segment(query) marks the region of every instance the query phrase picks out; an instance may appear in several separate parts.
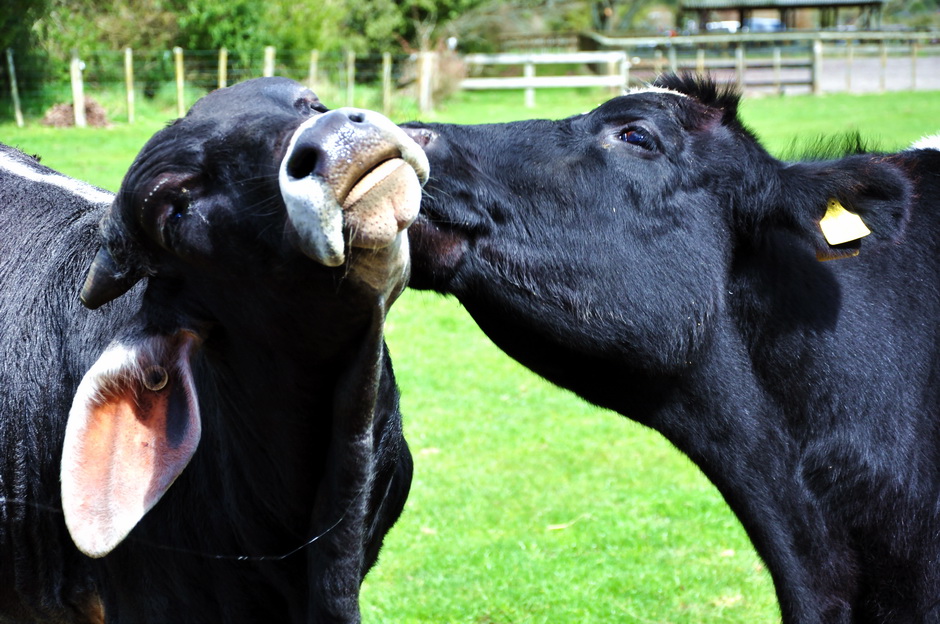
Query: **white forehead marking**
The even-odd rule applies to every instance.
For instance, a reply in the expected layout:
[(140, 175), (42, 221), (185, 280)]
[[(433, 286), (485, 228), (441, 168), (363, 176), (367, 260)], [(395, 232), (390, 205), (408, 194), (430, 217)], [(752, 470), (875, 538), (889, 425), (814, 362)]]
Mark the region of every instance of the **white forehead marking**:
[(940, 150), (940, 134), (928, 136), (922, 138), (911, 145), (910, 149), (929, 149)]
[(674, 95), (680, 97), (689, 97), (688, 95), (674, 90), (661, 87), (649, 86), (643, 87), (635, 87), (624, 91), (624, 95), (634, 95), (646, 93), (657, 93)]
[(110, 204), (114, 197), (111, 193), (98, 189), (87, 183), (56, 173), (51, 173), (35, 169), (5, 153), (0, 152), (0, 167), (20, 177), (39, 183), (48, 184), (60, 188), (89, 202), (97, 204)]

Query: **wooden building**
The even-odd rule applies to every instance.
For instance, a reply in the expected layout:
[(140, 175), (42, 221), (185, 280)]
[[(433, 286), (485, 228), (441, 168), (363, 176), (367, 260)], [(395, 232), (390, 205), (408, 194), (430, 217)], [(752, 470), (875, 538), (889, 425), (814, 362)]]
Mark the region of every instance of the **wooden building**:
[[(809, 27), (823, 29), (832, 29), (839, 26), (839, 9), (854, 11), (858, 17), (856, 25), (859, 29), (868, 30), (880, 28), (882, 10), (886, 0), (680, 0), (677, 16), (677, 24), (682, 30), (690, 19), (696, 23), (700, 32), (705, 32), (707, 24), (723, 20), (734, 20), (730, 15), (736, 16), (738, 24), (746, 30), (751, 23), (761, 23), (754, 19), (756, 11), (765, 16), (776, 12), (779, 16), (779, 23), (782, 28), (790, 30), (803, 27)], [(798, 16), (814, 12), (819, 16), (815, 23), (805, 25), (798, 23)], [(751, 28), (751, 30), (761, 30), (761, 28)]]

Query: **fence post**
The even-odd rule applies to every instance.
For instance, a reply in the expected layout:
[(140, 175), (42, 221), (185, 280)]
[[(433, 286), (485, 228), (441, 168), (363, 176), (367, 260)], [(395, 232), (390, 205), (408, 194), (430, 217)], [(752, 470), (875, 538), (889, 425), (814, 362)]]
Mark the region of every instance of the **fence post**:
[(879, 88), (881, 92), (885, 92), (886, 86), (887, 60), (887, 40), (882, 38), (880, 46), (880, 65)]
[(811, 72), (812, 92), (815, 95), (819, 95), (822, 91), (821, 85), (822, 75), (823, 53), (823, 46), (822, 39), (813, 39), (812, 50), (813, 55)]
[(782, 71), (781, 64), (782, 66), (781, 49), (776, 45), (773, 49), (772, 57), (774, 80), (774, 85), (778, 93), (783, 94), (782, 75)]
[(417, 59), (418, 63), (418, 88), (419, 110), (421, 114), (431, 112), (433, 106), (432, 97), (433, 91), (432, 87), (433, 81), (433, 52), (422, 51), (418, 53)]
[(670, 67), (670, 72), (674, 73), (678, 73), (678, 69), (677, 52), (675, 46), (670, 45), (667, 51), (669, 67)]
[(392, 69), (391, 54), (385, 51), (382, 55), (382, 93), (383, 113), (387, 116), (391, 114), (392, 102)]
[(618, 60), (610, 60), (607, 64), (607, 73), (611, 78), (618, 77), (620, 78), (620, 85), (619, 89), (615, 86), (610, 87), (611, 94), (616, 94), (622, 92), (622, 90), (626, 88), (626, 84), (623, 80), (622, 69), (622, 64), (625, 60), (626, 53), (622, 52), (622, 57)]
[(736, 66), (736, 82), (739, 89), (742, 89), (745, 82), (745, 71), (746, 63), (744, 45), (743, 43), (739, 43), (735, 48)]
[[(525, 108), (535, 108), (535, 89), (531, 87), (526, 87), (524, 95)], [(524, 63), (523, 74), (525, 78), (535, 78), (535, 66), (533, 62), (528, 61)]]
[(346, 106), (352, 107), (354, 103), (355, 77), (355, 64), (356, 56), (354, 51), (348, 50), (346, 54)]
[(699, 76), (704, 76), (705, 72), (705, 52), (704, 48), (700, 45), (697, 49), (696, 56), (696, 70)]
[(629, 88), (629, 82), (630, 78), (629, 74), (631, 65), (631, 61), (624, 51), (620, 66), (620, 72), (622, 83), (622, 88), (625, 93)]
[(852, 88), (852, 72), (854, 57), (854, 43), (849, 39), (846, 49), (846, 92), (851, 94)]
[(173, 48), (173, 52), (175, 61), (175, 72), (177, 96), (177, 112), (179, 117), (183, 117), (185, 114), (184, 91), (184, 76), (183, 53), (183, 49), (177, 46)]
[(311, 90), (315, 90), (317, 78), (318, 70), (319, 50), (311, 50), (310, 55), (308, 70), (307, 85)]
[(223, 88), (227, 87), (227, 75), (228, 55), (227, 48), (223, 47), (219, 49), (218, 70), (218, 88)]
[(24, 120), (22, 112), (17, 83), (13, 58), (13, 52), (12, 48), (7, 48), (6, 52), (8, 67), (10, 78), (11, 94), (13, 102), (16, 122), (18, 127), (24, 127)]
[(264, 58), (263, 71), (262, 75), (265, 77), (270, 77), (274, 76), (275, 64), (275, 46), (266, 46), (264, 49)]
[(919, 41), (911, 41), (911, 90), (916, 90), (917, 80), (917, 61), (919, 50)]
[(126, 47), (124, 51), (124, 58), (125, 80), (127, 96), (128, 123), (133, 124), (135, 120), (135, 102), (134, 85), (133, 62), (133, 55), (131, 47)]
[(73, 100), (74, 119), (76, 127), (86, 127), (85, 106), (85, 101), (83, 89), (82, 68), (82, 63), (79, 58), (77, 51), (73, 51), (70, 66), (71, 81)]
[(661, 47), (656, 47), (654, 54), (654, 72), (655, 76), (659, 76), (663, 71), (663, 53)]

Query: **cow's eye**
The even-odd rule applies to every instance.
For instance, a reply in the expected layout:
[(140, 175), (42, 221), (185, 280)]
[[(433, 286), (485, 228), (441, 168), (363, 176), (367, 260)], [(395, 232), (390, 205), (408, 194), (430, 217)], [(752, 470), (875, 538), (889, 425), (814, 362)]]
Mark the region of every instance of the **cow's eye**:
[(630, 144), (638, 146), (651, 151), (655, 146), (653, 141), (649, 134), (644, 129), (636, 127), (629, 127), (622, 130), (619, 135), (620, 140)]
[(158, 219), (155, 233), (160, 243), (165, 247), (169, 248), (175, 246), (181, 231), (180, 227), (190, 212), (192, 198), (188, 190), (184, 188), (166, 199)]
[(189, 210), (191, 199), (189, 189), (183, 188), (179, 194), (172, 200), (167, 221), (172, 224), (177, 222), (183, 218)]
[(171, 213), (168, 219), (170, 223), (175, 223), (182, 219), (188, 210), (189, 205), (188, 202), (179, 202), (173, 204)]

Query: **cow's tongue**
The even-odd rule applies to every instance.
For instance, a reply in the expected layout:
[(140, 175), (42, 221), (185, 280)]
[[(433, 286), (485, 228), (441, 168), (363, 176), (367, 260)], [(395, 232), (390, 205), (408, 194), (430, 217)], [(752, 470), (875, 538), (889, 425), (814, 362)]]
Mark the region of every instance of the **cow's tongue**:
[(375, 249), (385, 247), (392, 243), (400, 232), (414, 221), (418, 213), (421, 195), (421, 185), (415, 170), (401, 158), (395, 158), (383, 162), (365, 175), (350, 191), (342, 205), (345, 225), (350, 233), (351, 246)]

